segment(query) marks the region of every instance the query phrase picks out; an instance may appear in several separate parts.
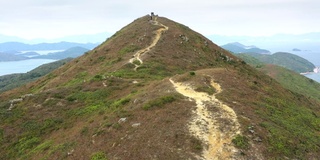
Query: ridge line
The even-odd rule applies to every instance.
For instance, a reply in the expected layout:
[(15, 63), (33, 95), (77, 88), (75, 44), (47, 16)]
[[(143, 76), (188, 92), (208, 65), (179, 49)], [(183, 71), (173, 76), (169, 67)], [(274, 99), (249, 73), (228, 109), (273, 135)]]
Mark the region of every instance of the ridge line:
[[(141, 58), (142, 55), (148, 52), (155, 46), (156, 46), (156, 45), (161, 37), (161, 36), (163, 32), (168, 30), (170, 28), (162, 24), (156, 20), (155, 20), (151, 22), (153, 23), (151, 24), (161, 26), (165, 28), (160, 28), (157, 30), (156, 31), (156, 35), (151, 44), (147, 47), (143, 49), (137, 51), (133, 56), (133, 58), (129, 59), (129, 63), (134, 64), (135, 66), (134, 70), (137, 71), (137, 68), (141, 65), (143, 64), (143, 60)], [(139, 64), (134, 63), (135, 61), (139, 61)]]

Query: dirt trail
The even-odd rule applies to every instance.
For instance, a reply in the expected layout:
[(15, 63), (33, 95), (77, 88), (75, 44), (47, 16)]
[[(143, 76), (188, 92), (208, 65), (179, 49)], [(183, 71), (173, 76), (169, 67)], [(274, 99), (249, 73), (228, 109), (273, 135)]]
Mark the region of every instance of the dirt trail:
[[(195, 101), (197, 105), (193, 117), (188, 125), (189, 132), (203, 142), (206, 146), (203, 150), (203, 154), (199, 159), (211, 160), (218, 159), (236, 159), (238, 151), (234, 146), (233, 148), (232, 140), (236, 134), (240, 134), (240, 125), (238, 121), (237, 122), (237, 117), (233, 109), (224, 104), (214, 96), (222, 91), (222, 90), (219, 84), (212, 80), (210, 85), (216, 89), (217, 93), (211, 96), (206, 93), (202, 92), (198, 92), (193, 89), (190, 85), (182, 83), (175, 83), (171, 78), (170, 81), (174, 86), (177, 92)], [(212, 107), (216, 110), (213, 112), (208, 110), (208, 107)]]
[[(136, 65), (135, 66), (134, 70), (137, 70), (138, 67), (142, 64), (143, 64), (143, 62), (141, 58), (142, 55), (147, 52), (151, 50), (150, 49), (156, 45), (161, 37), (162, 33), (163, 32), (169, 29), (170, 28), (162, 24), (155, 20), (156, 21), (152, 21), (152, 24), (155, 25), (161, 26), (164, 27), (159, 29), (156, 31), (156, 35), (155, 38), (154, 38), (152, 43), (147, 47), (138, 51), (134, 54), (133, 59), (132, 57), (129, 61), (129, 63)], [(140, 64), (134, 63), (134, 61), (139, 61)]]

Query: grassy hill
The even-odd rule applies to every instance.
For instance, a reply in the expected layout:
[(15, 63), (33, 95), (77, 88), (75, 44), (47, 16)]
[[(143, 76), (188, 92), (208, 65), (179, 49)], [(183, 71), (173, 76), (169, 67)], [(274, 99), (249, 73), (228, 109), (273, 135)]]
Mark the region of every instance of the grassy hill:
[(15, 74), (0, 76), (0, 93), (6, 91), (10, 90), (14, 88), (19, 87), (26, 84), (26, 83), (31, 82), (47, 74), (63, 65), (68, 62), (71, 61), (71, 58), (67, 58), (69, 59), (65, 59), (54, 62), (47, 64), (42, 65), (38, 67), (27, 73)]
[(99, 46), (80, 57), (75, 59), (36, 81), (19, 88), (0, 94), (0, 159), (177, 159), (208, 159), (212, 158), (225, 159), (314, 159), (320, 156), (320, 119), (319, 102), (285, 88), (269, 76), (248, 65), (243, 61), (216, 45), (200, 34), (183, 25), (160, 16), (156, 21), (149, 21), (150, 16), (144, 16), (127, 25)]
[(236, 56), (238, 56), (253, 67), (254, 67), (273, 78), (277, 81), (284, 87), (292, 91), (293, 92), (303, 95), (306, 97), (314, 99), (320, 101), (320, 95), (319, 91), (320, 89), (320, 85), (319, 83), (308, 78), (293, 71), (280, 66), (275, 65), (271, 64), (265, 64), (261, 62), (255, 58), (247, 54), (239, 54)]
[(278, 52), (271, 55), (265, 55), (253, 53), (245, 53), (255, 58), (264, 63), (268, 64), (272, 64), (276, 65), (281, 66), (290, 70), (300, 73), (312, 71), (316, 67), (312, 63), (305, 59), (296, 55), (289, 53), (282, 52)]

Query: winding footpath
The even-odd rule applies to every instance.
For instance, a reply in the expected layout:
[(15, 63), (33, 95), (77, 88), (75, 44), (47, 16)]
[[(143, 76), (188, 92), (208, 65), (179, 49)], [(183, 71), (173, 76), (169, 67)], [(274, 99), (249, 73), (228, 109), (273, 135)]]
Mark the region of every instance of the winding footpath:
[[(162, 24), (155, 20), (153, 21), (152, 22), (153, 25), (162, 26), (162, 28), (161, 28), (156, 31), (156, 35), (151, 44), (147, 47), (138, 51), (134, 54), (133, 59), (132, 57), (129, 61), (129, 63), (136, 65), (135, 66), (134, 70), (136, 71), (138, 67), (142, 64), (143, 64), (143, 62), (141, 58), (142, 55), (150, 51), (152, 47), (153, 48), (156, 45), (161, 37), (162, 33), (168, 30), (170, 28)], [(135, 63), (135, 61), (139, 61), (139, 64)]]
[[(233, 109), (224, 104), (214, 96), (222, 91), (222, 90), (219, 84), (214, 82), (212, 79), (211, 86), (215, 88), (217, 92), (213, 95), (208, 95), (207, 93), (195, 91), (190, 85), (183, 83), (177, 83), (170, 79), (170, 81), (174, 86), (176, 91), (185, 96), (196, 102), (196, 109), (193, 116), (188, 125), (189, 132), (203, 142), (205, 147), (204, 147), (202, 156), (197, 158), (207, 160), (224, 159), (236, 159), (236, 155), (239, 151), (232, 145), (232, 140), (236, 134), (240, 134), (240, 125), (237, 119), (237, 115), (235, 113)], [(214, 107), (216, 112), (209, 111), (207, 107)]]

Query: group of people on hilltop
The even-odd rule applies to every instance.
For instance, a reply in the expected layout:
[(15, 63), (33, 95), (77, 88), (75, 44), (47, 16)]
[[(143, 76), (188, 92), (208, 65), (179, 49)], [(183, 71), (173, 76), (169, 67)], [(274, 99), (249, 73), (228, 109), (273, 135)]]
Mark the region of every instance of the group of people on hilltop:
[(158, 16), (159, 15), (155, 15), (153, 11), (152, 13), (151, 11), (150, 20), (156, 20)]

